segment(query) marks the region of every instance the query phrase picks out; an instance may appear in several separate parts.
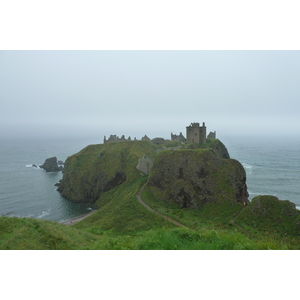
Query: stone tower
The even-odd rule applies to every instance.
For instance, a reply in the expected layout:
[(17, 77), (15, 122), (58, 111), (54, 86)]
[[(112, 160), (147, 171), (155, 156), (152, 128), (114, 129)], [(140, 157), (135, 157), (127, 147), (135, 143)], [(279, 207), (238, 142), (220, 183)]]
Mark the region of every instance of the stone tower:
[(191, 125), (186, 127), (186, 143), (188, 144), (193, 143), (197, 144), (204, 143), (205, 145), (206, 141), (206, 127), (204, 121), (202, 126), (201, 127), (199, 123), (191, 123)]

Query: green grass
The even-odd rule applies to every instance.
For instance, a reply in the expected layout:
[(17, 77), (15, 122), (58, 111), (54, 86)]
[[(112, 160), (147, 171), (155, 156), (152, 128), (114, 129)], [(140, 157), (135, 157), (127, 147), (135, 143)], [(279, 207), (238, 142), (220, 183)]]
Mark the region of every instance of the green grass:
[[(99, 209), (90, 216), (71, 227), (58, 223), (36, 219), (0, 217), (0, 249), (25, 249), (66, 250), (71, 249), (130, 250), (202, 250), (225, 250), (300, 249), (300, 213), (290, 201), (283, 201), (271, 196), (261, 196), (254, 198), (246, 208), (242, 204), (229, 201), (220, 201), (202, 205), (199, 209), (181, 208), (175, 203), (167, 203), (154, 196), (147, 184), (142, 193), (142, 200), (155, 210), (188, 227), (188, 229), (178, 227), (174, 224), (151, 212), (138, 202), (136, 195), (140, 187), (147, 182), (148, 177), (136, 170), (137, 160), (145, 154), (149, 157), (155, 157), (157, 148), (181, 146), (179, 142), (167, 141), (163, 146), (158, 146), (146, 141), (133, 142), (111, 143), (103, 145), (90, 145), (68, 159), (66, 172), (77, 174), (72, 185), (80, 184), (84, 180), (89, 183), (95, 181), (94, 176), (102, 169), (109, 174), (113, 174), (118, 170), (126, 172), (126, 181), (111, 190), (101, 193), (96, 202)], [(230, 168), (235, 168), (235, 164), (226, 167), (220, 167), (215, 173), (215, 182), (221, 182)], [(218, 140), (209, 140), (205, 147), (218, 148), (220, 156), (225, 150)], [(223, 181), (223, 186), (219, 186), (220, 198), (225, 197), (229, 192), (227, 184)], [(210, 150), (196, 150), (194, 155), (210, 154)], [(197, 149), (201, 149), (205, 146), (186, 145)], [(159, 156), (163, 156), (165, 152), (160, 152)]]
[(300, 237), (300, 212), (296, 209), (294, 204), (288, 200), (283, 201), (274, 196), (262, 195), (254, 198), (251, 202), (241, 213), (236, 219), (236, 223), (259, 235), (263, 233), (270, 235), (275, 235), (295, 237)]
[[(229, 224), (229, 220), (241, 211), (241, 207), (236, 206), (221, 207), (214, 203), (204, 206), (202, 210), (183, 209), (181, 215), (175, 205), (159, 205), (159, 200), (153, 198), (149, 200), (149, 190), (145, 190), (142, 195), (145, 200), (155, 208), (165, 214), (170, 215), (173, 219), (176, 214), (179, 221), (191, 227), (191, 229), (180, 228), (158, 216), (149, 212), (135, 199), (125, 195), (129, 191), (125, 189), (111, 196), (115, 202), (115, 196), (125, 196), (125, 199), (120, 199), (112, 205), (117, 206), (115, 210), (105, 209), (109, 202), (89, 217), (71, 227), (49, 221), (24, 218), (18, 218), (0, 217), (0, 249), (30, 249), (61, 250), (65, 249), (118, 250), (236, 250), (299, 249), (299, 238), (274, 234), (270, 235), (263, 232), (256, 232), (248, 225), (247, 229), (252, 230), (252, 235), (247, 234), (237, 226)], [(126, 188), (134, 188), (133, 195), (137, 191), (139, 186), (144, 182), (146, 178), (142, 178)], [(242, 212), (247, 210), (243, 208)]]
[(234, 231), (209, 229), (197, 230), (196, 231), (182, 228), (174, 228), (170, 229), (162, 228), (160, 229), (152, 229), (139, 236), (128, 236), (130, 235), (117, 236), (109, 235), (109, 233), (104, 233), (99, 240), (92, 245), (89, 249), (98, 250), (271, 250), (284, 250), (289, 248), (286, 244), (281, 241), (275, 240), (271, 238), (266, 238), (262, 240), (254, 240), (241, 233)]
[(77, 224), (73, 227), (93, 233), (103, 233), (103, 231), (108, 231), (112, 234), (129, 234), (133, 235), (150, 229), (163, 227), (170, 228), (174, 227), (175, 225), (152, 213), (139, 203), (136, 197), (139, 188), (146, 181), (147, 177), (145, 176), (140, 176), (139, 178), (128, 183), (124, 183), (112, 190), (106, 192), (101, 195), (96, 203), (101, 208), (90, 216)]
[(212, 228), (222, 228), (225, 226), (227, 227), (231, 219), (232, 219), (243, 209), (243, 205), (236, 203), (209, 203), (197, 210), (189, 208), (180, 208), (176, 203), (169, 204), (155, 198), (149, 187), (145, 187), (142, 193), (142, 198), (148, 205), (162, 214), (166, 215), (179, 222), (181, 222), (188, 227), (193, 229)]
[(6, 217), (0, 217), (0, 249), (5, 250), (24, 250), (28, 249), (33, 250), (67, 250), (82, 249), (95, 242), (99, 237), (95, 235), (74, 229), (65, 225), (54, 222), (43, 220), (26, 218)]

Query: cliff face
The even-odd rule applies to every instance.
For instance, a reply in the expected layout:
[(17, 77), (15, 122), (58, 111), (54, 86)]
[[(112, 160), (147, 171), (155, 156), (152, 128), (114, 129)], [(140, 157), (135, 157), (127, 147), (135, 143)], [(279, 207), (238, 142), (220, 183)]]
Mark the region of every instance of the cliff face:
[[(64, 197), (74, 202), (94, 203), (103, 192), (110, 190), (123, 183), (130, 182), (141, 175), (141, 171), (146, 174), (150, 172), (149, 183), (156, 194), (162, 195), (162, 201), (175, 201), (183, 207), (197, 207), (206, 202), (218, 201), (222, 199), (243, 202), (248, 200), (247, 188), (245, 183), (246, 177), (243, 168), (238, 161), (222, 158), (230, 158), (226, 148), (219, 140), (208, 140), (207, 145), (186, 145), (194, 149), (157, 151), (170, 146), (184, 147), (181, 143), (175, 144), (169, 141), (162, 145), (156, 145), (149, 141), (127, 141), (115, 143), (108, 143), (97, 145), (90, 145), (79, 152), (67, 158), (64, 168), (63, 177), (59, 185), (58, 190)], [(141, 170), (141, 161), (147, 164)], [(195, 149), (208, 147), (212, 149)]]
[(230, 157), (230, 156), (227, 149), (223, 143), (219, 140), (217, 139), (213, 139), (207, 138), (206, 140), (206, 144), (201, 144), (197, 145), (195, 144), (191, 144), (189, 145), (189, 149), (205, 149), (210, 148), (214, 150), (214, 154), (220, 157), (220, 158), (229, 159)]
[(221, 203), (225, 201), (243, 203), (248, 201), (248, 195), (246, 183), (246, 174), (244, 169), (240, 163), (236, 160), (230, 159), (223, 159), (215, 155), (214, 150), (208, 149), (197, 149), (193, 150), (164, 151), (159, 153), (155, 160), (152, 170), (149, 177), (148, 183), (155, 197), (169, 203), (176, 203), (183, 207), (191, 207), (196, 209), (209, 202), (216, 202)]
[(98, 145), (91, 145), (85, 148), (78, 153), (68, 157), (66, 161), (62, 179), (57, 190), (66, 198), (74, 202), (83, 202), (92, 203), (97, 200), (100, 194), (113, 188), (120, 184), (140, 176), (140, 172), (135, 167), (139, 158), (142, 158), (144, 154), (155, 155), (155, 145), (147, 141), (133, 141), (131, 142), (110, 143)]

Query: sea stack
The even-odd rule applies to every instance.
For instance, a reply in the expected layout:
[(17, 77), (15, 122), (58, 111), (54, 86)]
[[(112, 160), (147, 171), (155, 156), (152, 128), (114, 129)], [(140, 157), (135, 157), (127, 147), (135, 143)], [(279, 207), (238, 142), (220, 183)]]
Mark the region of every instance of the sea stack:
[(62, 166), (58, 166), (58, 162), (57, 157), (51, 157), (46, 159), (43, 165), (40, 165), (40, 168), (42, 168), (46, 170), (46, 172), (53, 172), (62, 171), (63, 169), (63, 167)]

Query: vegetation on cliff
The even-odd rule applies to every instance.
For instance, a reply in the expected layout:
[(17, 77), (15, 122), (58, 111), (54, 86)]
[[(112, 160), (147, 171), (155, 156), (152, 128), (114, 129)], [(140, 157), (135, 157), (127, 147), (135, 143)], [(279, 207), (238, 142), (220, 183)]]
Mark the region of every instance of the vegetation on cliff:
[(155, 157), (155, 151), (157, 147), (152, 143), (148, 141), (127, 141), (125, 142), (100, 144), (88, 146), (78, 153), (71, 156), (66, 160), (63, 178), (58, 189), (64, 197), (75, 202), (95, 202), (99, 197), (103, 193), (114, 188), (123, 183), (129, 183), (140, 176), (140, 172), (135, 168), (139, 158), (145, 154), (149, 157)]
[(85, 232), (80, 231), (70, 227), (54, 222), (44, 220), (27, 218), (5, 217), (0, 217), (0, 249), (5, 250), (28, 250), (26, 249), (35, 250), (41, 249), (46, 250), (70, 250), (81, 249), (85, 247), (88, 247), (98, 239), (98, 236)]
[[(66, 198), (74, 202), (87, 202), (92, 203), (96, 201), (102, 193), (112, 189), (123, 183), (129, 183), (140, 176), (140, 172), (136, 168), (139, 159), (146, 155), (150, 158), (155, 158), (161, 150), (173, 148), (190, 148), (194, 145), (183, 145), (179, 142), (175, 141), (167, 141), (162, 145), (157, 145), (149, 141), (126, 141), (122, 142), (108, 143), (96, 145), (89, 145), (78, 153), (71, 156), (66, 160), (64, 170), (63, 177), (58, 190)], [(211, 148), (216, 155), (223, 156), (229, 153), (223, 144), (218, 140), (208, 140), (207, 145), (199, 145), (198, 148)]]
[[(182, 249), (299, 249), (300, 213), (292, 202), (280, 200), (272, 196), (259, 196), (246, 206), (244, 204), (247, 194), (245, 171), (238, 161), (230, 159), (225, 146), (217, 140), (208, 140), (207, 145), (183, 145), (175, 141), (167, 141), (162, 145), (156, 145), (148, 141), (137, 141), (91, 145), (68, 158), (65, 164), (64, 174), (59, 189), (62, 195), (75, 202), (93, 202), (100, 208), (91, 215), (71, 227), (53, 222), (41, 220), (0, 217), (0, 249)], [(137, 161), (145, 155), (156, 160), (148, 177), (136, 169)], [(143, 185), (141, 196), (144, 202), (154, 210), (182, 224), (188, 228), (181, 228), (147, 209), (138, 202), (136, 195)]]
[(248, 195), (246, 183), (246, 174), (243, 167), (238, 161), (231, 159), (223, 159), (215, 155), (214, 151), (209, 149), (197, 149), (193, 150), (186, 150), (166, 151), (160, 152), (156, 159), (148, 180), (148, 184), (157, 198), (167, 202), (175, 202), (181, 207), (190, 207), (197, 209), (206, 203), (213, 202), (223, 203), (226, 202), (237, 202), (244, 203), (248, 202)]

